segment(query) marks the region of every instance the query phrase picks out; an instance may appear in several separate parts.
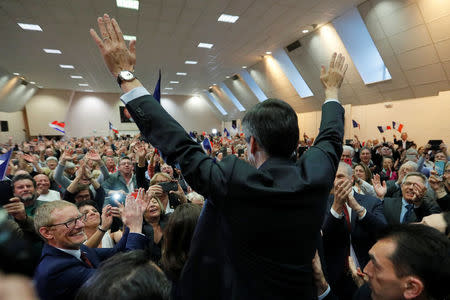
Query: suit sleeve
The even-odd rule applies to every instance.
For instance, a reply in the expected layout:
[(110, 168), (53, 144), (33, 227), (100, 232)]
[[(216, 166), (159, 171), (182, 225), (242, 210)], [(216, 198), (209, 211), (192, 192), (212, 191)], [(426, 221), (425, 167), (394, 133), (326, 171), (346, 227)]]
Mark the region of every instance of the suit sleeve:
[(192, 187), (201, 194), (210, 199), (224, 199), (227, 192), (226, 190), (227, 182), (231, 174), (231, 168), (222, 168), (220, 164), (216, 164), (210, 157), (206, 155), (200, 145), (193, 141), (177, 121), (171, 117), (157, 101), (151, 95), (144, 95), (127, 103), (126, 107), (146, 140), (163, 153), (166, 157), (169, 164), (176, 162), (180, 164), (184, 176)]
[[(316, 139), (313, 147), (312, 147), (302, 156), (298, 162), (299, 167), (302, 169), (306, 180), (313, 184), (323, 184), (329, 189), (331, 188), (342, 152), (342, 144), (344, 132), (344, 108), (337, 102), (328, 102), (322, 106), (322, 116), (319, 134)], [(311, 170), (321, 170), (316, 172), (311, 172)]]
[(433, 214), (440, 213), (441, 211), (440, 207), (439, 206), (434, 199), (433, 199), (427, 195), (425, 195), (424, 198), (422, 205), (419, 207), (414, 209), (417, 219), (420, 222), (423, 218), (424, 217)]
[(364, 229), (364, 230), (372, 235), (372, 237), (376, 237), (378, 233), (382, 230), (387, 226), (387, 222), (383, 210), (383, 203), (377, 199), (378, 203), (372, 207), (371, 211), (367, 210), (365, 217), (361, 220), (357, 219), (357, 221)]

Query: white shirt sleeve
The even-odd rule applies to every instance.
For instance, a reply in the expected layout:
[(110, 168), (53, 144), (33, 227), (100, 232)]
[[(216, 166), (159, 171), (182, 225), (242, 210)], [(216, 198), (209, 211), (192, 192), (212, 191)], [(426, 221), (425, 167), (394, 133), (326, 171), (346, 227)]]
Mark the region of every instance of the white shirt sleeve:
[(340, 104), (341, 104), (339, 100), (337, 99), (329, 98), (331, 99), (325, 99), (327, 100), (323, 103), (325, 104), (329, 102), (336, 102)]
[(137, 87), (124, 94), (120, 97), (121, 101), (126, 105), (127, 104), (131, 101), (138, 98), (146, 95), (150, 95), (150, 93), (143, 87)]
[(323, 299), (329, 294), (331, 290), (331, 289), (329, 284), (328, 287), (326, 291), (325, 292), (318, 296), (318, 300), (322, 300)]
[(340, 219), (344, 216), (342, 214), (338, 214), (332, 207), (330, 210), (330, 211), (333, 216), (338, 219)]

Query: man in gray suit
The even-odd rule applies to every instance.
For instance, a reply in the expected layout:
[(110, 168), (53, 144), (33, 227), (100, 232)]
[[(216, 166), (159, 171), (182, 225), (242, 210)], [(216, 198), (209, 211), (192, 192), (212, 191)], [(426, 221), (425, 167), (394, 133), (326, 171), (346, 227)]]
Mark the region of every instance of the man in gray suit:
[(412, 172), (405, 175), (401, 185), (402, 197), (390, 198), (384, 198), (384, 214), (389, 224), (395, 224), (416, 222), (420, 222), (424, 216), (427, 216), (436, 213), (440, 213), (441, 211), (439, 207), (435, 201), (430, 199), (426, 199), (425, 196), (427, 190), (426, 185), (427, 179), (423, 174), (416, 172)]

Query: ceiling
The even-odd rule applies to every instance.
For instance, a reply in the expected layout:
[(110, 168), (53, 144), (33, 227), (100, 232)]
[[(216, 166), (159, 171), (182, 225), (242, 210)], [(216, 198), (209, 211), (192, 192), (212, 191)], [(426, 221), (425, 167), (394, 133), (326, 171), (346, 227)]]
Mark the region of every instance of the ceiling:
[[(29, 81), (35, 81), (37, 85), (52, 89), (65, 89), (81, 91), (88, 89), (98, 92), (119, 92), (117, 85), (107, 70), (89, 33), (89, 29), (96, 26), (96, 18), (106, 12), (117, 19), (124, 34), (137, 35), (137, 75), (145, 85), (152, 88), (156, 84), (158, 68), (162, 68), (162, 93), (166, 87), (173, 87), (169, 94), (195, 94), (239, 71), (243, 65), (251, 66), (260, 61), (260, 56), (266, 52), (282, 47), (306, 35), (301, 32), (303, 26), (311, 24), (324, 24), (364, 1), (358, 0), (155, 0), (141, 0), (139, 11), (116, 7), (115, 0), (0, 0), (0, 32), (3, 41), (0, 47), (0, 67), (10, 73), (18, 72)], [(239, 20), (234, 24), (216, 22), (221, 13), (240, 16)], [(17, 22), (37, 24), (43, 28), (43, 32), (25, 31), (18, 26)], [(214, 44), (212, 49), (196, 48), (199, 41)], [(46, 54), (42, 48), (60, 49), (62, 54)], [(76, 66), (74, 70), (60, 68), (58, 64), (68, 64)], [(184, 60), (198, 60), (198, 65), (185, 65)], [(81, 75), (84, 79), (71, 79), (69, 75)], [(188, 76), (177, 76), (175, 72), (187, 72)], [(88, 83), (90, 87), (79, 87), (78, 83)], [(180, 81), (171, 85), (169, 81)]]

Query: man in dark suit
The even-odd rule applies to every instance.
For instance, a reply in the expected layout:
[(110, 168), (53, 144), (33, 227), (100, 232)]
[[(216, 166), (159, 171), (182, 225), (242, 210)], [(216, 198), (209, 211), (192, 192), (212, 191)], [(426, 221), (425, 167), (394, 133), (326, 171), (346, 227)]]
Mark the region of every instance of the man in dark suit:
[(327, 99), (324, 104), (320, 132), (313, 145), (296, 164), (290, 159), (298, 143), (299, 132), (296, 112), (282, 100), (270, 99), (256, 105), (244, 117), (242, 125), (246, 135), (249, 163), (231, 155), (219, 162), (206, 155), (203, 150), (142, 86), (132, 73), (136, 59), (134, 41), (127, 48), (117, 22), (106, 15), (98, 20), (101, 38), (91, 29), (91, 34), (98, 46), (107, 66), (125, 93), (121, 98), (146, 140), (161, 151), (167, 158), (168, 163), (178, 162), (187, 182), (207, 199), (193, 237), (189, 257), (177, 286), (182, 299), (293, 299), (311, 299), (314, 295), (311, 263), (314, 256), (328, 196), (341, 154), (344, 128), (344, 110), (337, 100), (339, 90), (346, 68), (343, 56), (334, 54), (328, 71), (322, 68), (321, 77)]
[(81, 215), (76, 206), (69, 202), (59, 200), (45, 203), (38, 208), (34, 219), (35, 229), (46, 241), (42, 251), (42, 255), (34, 276), (37, 290), (41, 300), (60, 299), (74, 299), (78, 289), (94, 274), (101, 261), (105, 260), (119, 251), (123, 251), (127, 249), (144, 249), (147, 239), (141, 234), (144, 205), (138, 202), (142, 200), (127, 199), (123, 214), (123, 221), (128, 227), (124, 232), (122, 239), (114, 248), (94, 249), (84, 246), (83, 243), (87, 238), (83, 228), (86, 215)]
[(420, 222), (424, 216), (427, 216), (436, 213), (440, 213), (441, 211), (437, 203), (432, 199), (426, 196), (427, 189), (426, 184), (427, 179), (423, 174), (416, 172), (411, 172), (404, 176), (401, 186), (402, 196), (394, 198), (384, 198), (384, 214), (387, 220), (390, 225), (403, 223)]
[(399, 145), (397, 146), (401, 147), (406, 150), (410, 148), (414, 143), (415, 142), (409, 141), (407, 140), (408, 136), (409, 135), (405, 132), (401, 133), (401, 139), (399, 140), (397, 140), (395, 134), (394, 137), (394, 144)]
[(353, 176), (353, 170), (347, 163), (340, 162), (336, 175), (336, 179), (334, 183), (334, 196), (330, 196), (327, 211), (322, 229), (323, 233), (324, 255), (328, 273), (328, 278), (331, 288), (339, 299), (350, 299), (357, 288), (353, 281), (348, 269), (348, 257), (351, 256), (357, 266), (363, 269), (369, 260), (368, 251), (376, 241), (376, 236), (387, 224), (386, 220), (383, 214), (383, 203), (377, 198), (371, 196), (358, 194), (352, 190)]

